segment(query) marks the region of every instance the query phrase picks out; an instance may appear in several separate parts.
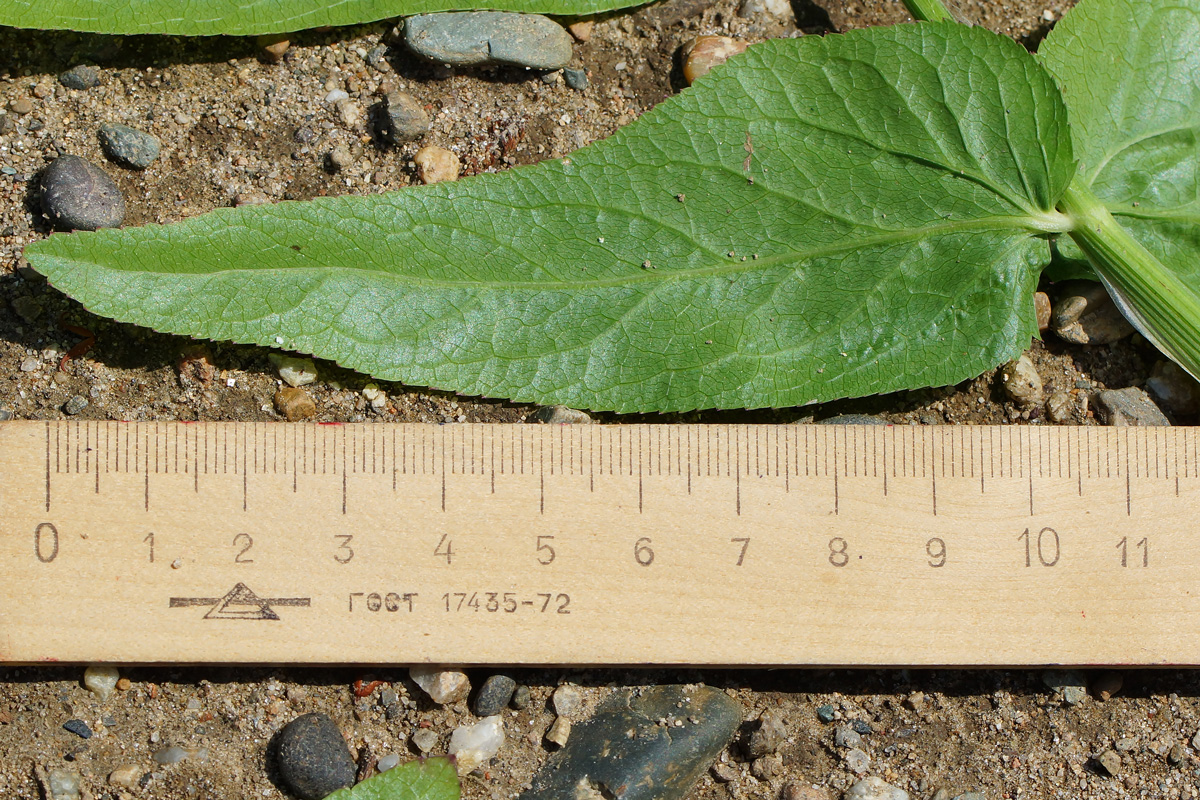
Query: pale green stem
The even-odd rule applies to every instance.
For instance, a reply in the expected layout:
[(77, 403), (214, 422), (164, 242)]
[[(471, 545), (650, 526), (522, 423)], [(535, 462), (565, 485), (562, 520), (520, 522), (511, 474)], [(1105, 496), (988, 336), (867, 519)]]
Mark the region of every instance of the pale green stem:
[(1196, 377), (1200, 377), (1200, 295), (1128, 234), (1094, 195), (1076, 181), (1071, 182), (1057, 207), (1075, 222), (1069, 235), (1087, 255), (1117, 304), (1140, 332), (1166, 355)]
[(904, 0), (904, 4), (912, 17), (919, 21), (956, 21), (955, 17), (951, 14), (941, 0)]

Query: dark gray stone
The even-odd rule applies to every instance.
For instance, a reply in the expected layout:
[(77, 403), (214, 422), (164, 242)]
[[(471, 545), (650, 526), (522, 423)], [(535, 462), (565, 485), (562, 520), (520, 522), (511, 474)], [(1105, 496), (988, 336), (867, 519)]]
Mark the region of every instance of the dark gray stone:
[(380, 133), (391, 142), (397, 144), (417, 139), (425, 135), (430, 129), (430, 120), (424, 109), (416, 99), (404, 92), (392, 92), (386, 96), (383, 105), (383, 114), (380, 120), (382, 129)]
[(84, 721), (77, 719), (72, 719), (63, 724), (63, 728), (68, 731), (82, 738), (87, 739), (91, 738), (93, 733), (89, 726)]
[(889, 424), (886, 420), (872, 415), (856, 414), (844, 414), (821, 420), (819, 424), (828, 425), (885, 425)]
[(325, 714), (311, 713), (292, 720), (279, 733), (277, 743), (277, 765), (280, 776), (292, 792), (302, 800), (320, 800), (332, 792), (353, 785), (356, 775), (356, 764), (336, 723)]
[(619, 690), (602, 703), (591, 719), (575, 725), (566, 746), (552, 756), (534, 777), (531, 789), (522, 795), (520, 800), (559, 800), (572, 797), (601, 797), (611, 800), (678, 800), (685, 795), (735, 733), (742, 720), (742, 707), (725, 693), (709, 687), (664, 686)]
[(1108, 390), (1100, 392), (1097, 397), (1097, 409), (1102, 420), (1109, 426), (1170, 426), (1171, 423), (1150, 398), (1145, 391), (1135, 387), (1130, 387), (1118, 390)]
[(99, 138), (102, 149), (110, 159), (124, 166), (136, 169), (144, 169), (156, 160), (160, 153), (160, 144), (156, 137), (148, 133), (120, 124), (104, 124), (99, 131)]
[(588, 86), (588, 80), (586, 71), (581, 69), (563, 68), (563, 77), (567, 86), (578, 91), (584, 91)]
[(510, 703), (512, 708), (516, 710), (523, 710), (529, 706), (531, 699), (531, 694), (528, 687), (522, 685), (515, 688)]
[(508, 704), (516, 688), (516, 682), (511, 677), (500, 674), (489, 676), (480, 688), (473, 704), (473, 712), (480, 717), (492, 716), (501, 712)]
[(60, 229), (93, 230), (120, 225), (125, 215), (125, 204), (119, 189), (104, 171), (87, 160), (71, 155), (65, 155), (54, 160), (41, 176), (40, 191), (43, 210)]
[(88, 400), (81, 395), (74, 395), (66, 401), (63, 408), (64, 412), (69, 415), (76, 415), (82, 412), (88, 406)]
[(816, 713), (821, 722), (828, 723), (832, 722), (835, 718), (835, 709), (831, 704), (826, 704), (816, 708)]
[(418, 15), (407, 19), (405, 25), (405, 41), (413, 52), (432, 61), (459, 66), (503, 64), (553, 70), (564, 68), (572, 57), (572, 39), (562, 26), (542, 15), (489, 11), (475, 11)]
[(100, 82), (100, 74), (95, 68), (87, 65), (79, 65), (57, 76), (60, 84), (69, 89), (84, 90), (97, 86)]

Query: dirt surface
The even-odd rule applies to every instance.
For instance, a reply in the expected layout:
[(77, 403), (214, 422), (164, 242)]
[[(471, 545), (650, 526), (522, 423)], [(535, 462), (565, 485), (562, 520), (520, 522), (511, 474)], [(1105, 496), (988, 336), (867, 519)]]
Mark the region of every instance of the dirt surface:
[[(122, 38), (0, 29), (0, 108), (24, 99), (0, 127), (0, 352), (0, 416), (23, 419), (92, 419), (135, 420), (281, 420), (273, 405), (279, 377), (265, 350), (161, 335), (94, 317), (46, 286), (22, 261), (23, 246), (49, 232), (34, 192), (37, 174), (59, 153), (74, 153), (104, 166), (126, 195), (129, 224), (174, 221), (238, 202), (395, 191), (417, 183), (411, 158), (418, 144), (392, 147), (375, 134), (370, 120), (388, 89), (403, 89), (424, 103), (435, 123), (422, 143), (456, 150), (470, 175), (562, 155), (612, 132), (681, 88), (678, 48), (699, 33), (722, 33), (750, 41), (902, 22), (907, 18), (898, 0), (795, 0), (792, 17), (743, 19), (732, 0), (671, 0), (598, 19), (589, 41), (576, 43), (573, 66), (588, 70), (591, 85), (580, 93), (560, 78), (514, 69), (453, 70), (420, 62), (392, 44), (392, 22), (296, 35), (283, 61), (274, 65), (251, 39)], [(835, 798), (856, 779), (833, 736), (837, 722), (864, 721), (869, 771), (921, 798), (977, 790), (985, 797), (1197, 798), (1200, 774), (1191, 740), (1200, 725), (1200, 683), (1191, 672), (1127, 672), (1117, 696), (1068, 705), (1032, 671), (533, 671), (509, 672), (533, 691), (530, 706), (507, 717), (508, 741), (496, 760), (463, 783), (467, 798), (514, 798), (547, 756), (548, 696), (561, 681), (581, 684), (589, 708), (614, 686), (697, 681), (724, 688), (743, 704), (748, 721), (774, 708), (789, 727), (778, 764), (750, 766), (736, 744), (720, 757), (733, 766), (703, 778), (692, 794), (698, 798), (775, 798), (787, 784), (817, 785)], [(439, 733), (438, 753), (457, 724), (473, 719), (464, 703), (437, 707), (399, 670), (375, 670), (400, 696), (401, 711), (388, 716), (375, 693), (358, 699), (351, 686), (362, 670), (126, 669), (130, 685), (102, 703), (81, 686), (82, 668), (0, 668), (0, 798), (42, 798), (47, 771), (63, 768), (81, 775), (84, 794), (96, 798), (269, 798), (285, 796), (266, 755), (271, 736), (289, 719), (312, 710), (330, 714), (363, 757), (415, 753), (410, 734), (424, 726)], [(803, 422), (848, 412), (876, 414), (895, 424), (1046, 424), (1042, 417), (1009, 403), (993, 372), (965, 384), (800, 409), (689, 414), (657, 421)], [(322, 421), (524, 422), (536, 409), (384, 384), (388, 402), (376, 408), (363, 393), (369, 378), (318, 362), (319, 381), (307, 387)], [(1159, 356), (1136, 336), (1106, 347), (1072, 347), (1050, 336), (1030, 351), (1047, 389), (1071, 393), (1073, 424), (1097, 424), (1086, 400), (1102, 389), (1142, 385)], [(1061, 0), (961, 0), (959, 10), (967, 19), (1034, 46), (1072, 3)], [(122, 122), (160, 137), (164, 155), (143, 173), (105, 162), (95, 132), (104, 122)], [(55, 76), (80, 62), (98, 65), (102, 83), (89, 91), (67, 90)], [(196, 749), (191, 759), (161, 766), (150, 755), (170, 744)], [(339, 88), (362, 113), (360, 122), (323, 99)], [(109, 774), (124, 764), (137, 768), (135, 788), (110, 785)], [(350, 149), (353, 163), (332, 173), (326, 158), (337, 145)], [(1116, 776), (1109, 775), (1094, 757), (1111, 748), (1120, 757)], [(71, 719), (84, 720), (95, 734), (87, 740), (61, 727)], [(58, 367), (64, 355), (93, 333), (95, 346)], [(816, 709), (828, 703), (838, 719), (822, 723)]]

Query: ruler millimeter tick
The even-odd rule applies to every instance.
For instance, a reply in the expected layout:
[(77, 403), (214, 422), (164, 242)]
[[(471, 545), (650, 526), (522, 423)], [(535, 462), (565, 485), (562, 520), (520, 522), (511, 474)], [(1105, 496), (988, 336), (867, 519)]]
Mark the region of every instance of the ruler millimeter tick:
[(310, 663), (851, 665), (1200, 664), (1200, 441), (1190, 428), (651, 425), (502, 425), (10, 422), (0, 425), (0, 661)]

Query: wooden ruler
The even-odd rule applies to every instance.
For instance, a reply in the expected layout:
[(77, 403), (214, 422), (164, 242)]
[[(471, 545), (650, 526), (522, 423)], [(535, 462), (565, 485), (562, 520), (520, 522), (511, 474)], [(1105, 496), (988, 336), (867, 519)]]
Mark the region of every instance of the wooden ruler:
[(355, 425), (9, 422), (0, 426), (0, 661), (323, 663), (881, 665), (1200, 664), (1200, 443), (1195, 428), (1020, 427)]

